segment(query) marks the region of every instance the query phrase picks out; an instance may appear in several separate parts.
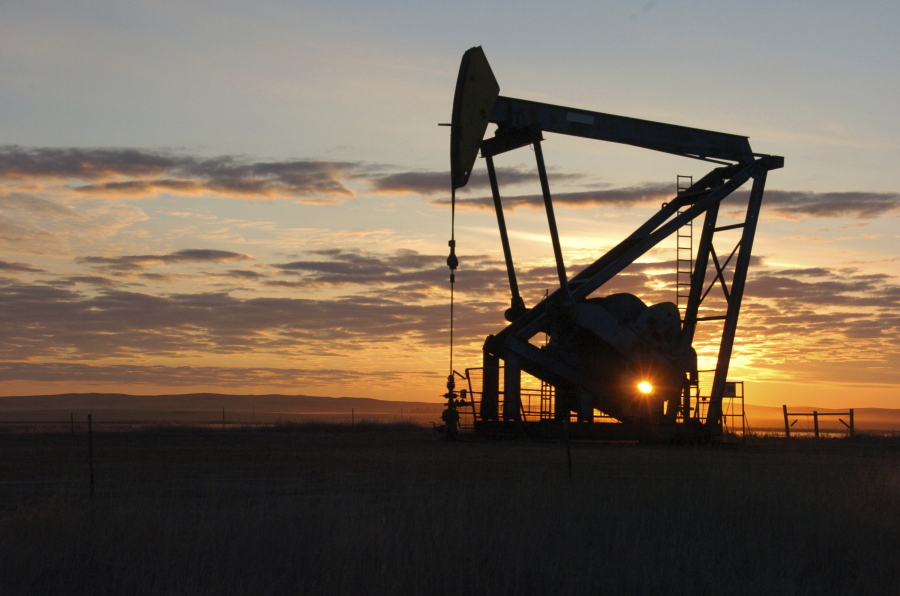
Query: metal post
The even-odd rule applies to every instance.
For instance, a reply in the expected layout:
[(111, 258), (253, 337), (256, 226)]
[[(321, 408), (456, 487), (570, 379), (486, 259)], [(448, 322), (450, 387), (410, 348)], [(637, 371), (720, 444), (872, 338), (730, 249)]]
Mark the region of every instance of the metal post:
[(571, 416), (572, 404), (576, 402), (577, 394), (570, 389), (556, 387), (556, 401), (555, 406), (554, 419), (568, 422)]
[(89, 472), (90, 494), (90, 498), (93, 502), (94, 496), (94, 467), (93, 448), (92, 425), (92, 414), (88, 414), (87, 417), (88, 435), (89, 457)]
[(542, 190), (548, 221), (557, 269), (560, 282), (560, 287), (564, 294), (565, 298), (570, 299), (571, 295), (568, 284), (568, 278), (563, 259), (557, 226), (553, 209), (551, 196), (540, 141), (536, 140), (534, 143), (534, 148)]
[(682, 402), (681, 407), (683, 420), (686, 421), (690, 418), (691, 406), (691, 398), (690, 393), (691, 385), (689, 380), (685, 379), (682, 391)]
[(508, 352), (505, 359), (504, 374), (504, 393), (503, 416), (504, 420), (521, 420), (521, 370), (518, 356)]
[(481, 420), (497, 420), (499, 407), (499, 358), (488, 352), (483, 352), (483, 364), (482, 393), (480, 414)]
[(514, 267), (505, 219), (503, 212), (499, 188), (492, 156), (489, 155), (485, 157), (489, 178), (498, 224), (504, 256), (506, 264), (511, 294), (511, 309), (520, 311), (524, 309), (524, 302), (520, 295)]
[(789, 417), (786, 405), (783, 405), (784, 422), (785, 428), (785, 434), (786, 438), (790, 438), (790, 430)]
[(706, 424), (710, 430), (718, 426), (722, 411), (722, 400), (732, 352), (742, 298), (751, 256), (752, 247), (754, 238), (766, 180), (767, 170), (763, 167), (757, 167), (753, 177), (753, 184), (748, 203), (738, 257), (735, 265), (731, 287), (731, 293), (724, 325), (714, 380), (710, 397), (710, 402)]
[(853, 438), (855, 436), (854, 413), (854, 409), (850, 409), (849, 412), (849, 417), (850, 425), (849, 429), (850, 433), (850, 437)]
[(814, 434), (815, 438), (819, 438), (819, 431), (818, 412), (814, 410), (813, 414), (814, 424)]
[(719, 203), (717, 202), (710, 206), (706, 213), (699, 243), (693, 272), (691, 289), (685, 311), (683, 324), (682, 343), (688, 345), (692, 345), (696, 327), (699, 307), (704, 286), (709, 257), (711, 250), (712, 240), (716, 227)]

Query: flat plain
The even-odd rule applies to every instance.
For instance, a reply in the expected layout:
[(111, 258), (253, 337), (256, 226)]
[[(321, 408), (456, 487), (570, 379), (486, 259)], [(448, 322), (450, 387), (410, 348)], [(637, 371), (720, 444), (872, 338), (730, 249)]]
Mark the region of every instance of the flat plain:
[(605, 443), (572, 443), (572, 479), (568, 474), (565, 443), (467, 439), (449, 443), (415, 424), (291, 425), (221, 430), (161, 427), (93, 434), (94, 496), (90, 495), (87, 433), (0, 433), (0, 593), (5, 594), (640, 594), (900, 594), (900, 442), (890, 438), (824, 439), (754, 439), (738, 445), (682, 446)]

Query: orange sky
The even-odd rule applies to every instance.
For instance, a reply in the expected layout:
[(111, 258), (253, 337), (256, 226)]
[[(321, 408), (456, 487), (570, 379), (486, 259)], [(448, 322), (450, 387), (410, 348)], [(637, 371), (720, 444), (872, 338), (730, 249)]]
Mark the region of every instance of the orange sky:
[[(439, 401), (448, 367), (447, 241), (450, 233), (447, 128), (459, 58), (471, 45), (484, 45), (505, 95), (751, 136), (753, 150), (785, 156), (786, 168), (770, 173), (730, 376), (746, 381), (747, 399), (762, 405), (794, 404), (827, 407), (897, 407), (900, 402), (900, 256), (898, 245), (900, 131), (894, 101), (900, 88), (895, 8), (780, 6), (776, 20), (736, 7), (578, 7), (578, 22), (556, 18), (566, 7), (509, 16), (503, 33), (489, 19), (464, 26), (453, 10), (407, 7), (405, 23), (355, 2), (308, 8), (263, 2), (252, 16), (233, 7), (113, 5), (77, 1), (48, 8), (13, 3), (0, 27), (0, 305), (0, 395), (101, 391), (147, 394), (196, 392), (291, 393)], [(676, 175), (700, 176), (709, 169), (699, 162), (591, 141), (548, 135), (544, 145), (566, 264), (574, 274), (628, 234), (674, 194)], [(456, 369), (479, 366), (481, 342), (502, 327), (508, 288), (482, 160), (460, 197), (456, 233), (461, 264), (457, 274)], [(523, 296), (530, 306), (558, 285), (531, 153), (521, 149), (497, 160)], [(674, 299), (675, 239), (664, 242), (600, 291), (632, 291), (649, 304)], [(670, 43), (673, 30), (693, 40), (689, 48)], [(547, 44), (522, 43), (530, 30)], [(724, 203), (723, 219), (737, 215)]]

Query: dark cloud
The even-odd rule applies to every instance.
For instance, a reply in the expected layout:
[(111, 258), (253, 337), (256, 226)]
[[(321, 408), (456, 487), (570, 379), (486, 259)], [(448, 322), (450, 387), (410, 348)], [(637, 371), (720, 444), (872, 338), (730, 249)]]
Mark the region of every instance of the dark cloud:
[(824, 277), (832, 275), (832, 271), (826, 268), (818, 267), (816, 268), (783, 269), (779, 271), (779, 275), (793, 277), (797, 276), (810, 277)]
[[(239, 299), (224, 293), (185, 294), (164, 296), (104, 289), (97, 295), (86, 295), (67, 289), (45, 285), (13, 284), (0, 289), (0, 325), (4, 330), (4, 341), (0, 346), (0, 358), (8, 360), (28, 360), (42, 357), (89, 360), (122, 357), (176, 356), (201, 353), (206, 354), (277, 353), (292, 358), (335, 350), (346, 355), (382, 344), (394, 343), (406, 338), (414, 342), (442, 342), (447, 321), (445, 305), (413, 304), (386, 295), (351, 296), (325, 300), (294, 298), (265, 298)], [(474, 311), (470, 305), (460, 312)]]
[(833, 272), (825, 279), (818, 281), (805, 281), (794, 276), (767, 272), (749, 279), (746, 290), (747, 294), (760, 298), (767, 298), (791, 301), (795, 301), (799, 304), (811, 305), (845, 306), (850, 304), (858, 306), (878, 306), (889, 307), (898, 305), (896, 298), (890, 295), (891, 286), (884, 286), (881, 280), (874, 280), (864, 277), (858, 278)]
[[(849, 217), (868, 219), (896, 212), (900, 207), (900, 193), (848, 192), (820, 193), (769, 189), (765, 191), (763, 212), (793, 219), (808, 217)], [(552, 193), (554, 204), (575, 207), (607, 206), (626, 207), (639, 204), (660, 203), (670, 200), (674, 195), (671, 183), (647, 183), (639, 186), (572, 192)], [(538, 194), (502, 196), (504, 207), (514, 209), (520, 207), (543, 208), (543, 196)], [(456, 197), (457, 206), (493, 210), (493, 199), (489, 196), (476, 197)], [(739, 191), (733, 196), (739, 201), (746, 201), (748, 191)], [(449, 198), (441, 198), (431, 202), (437, 205), (449, 205)], [(441, 192), (447, 193), (445, 188)]]
[(117, 257), (78, 257), (77, 262), (96, 266), (113, 271), (133, 271), (146, 269), (149, 264), (173, 264), (189, 262), (226, 262), (251, 259), (249, 255), (227, 251), (207, 249), (187, 249), (162, 255), (133, 255)]
[[(240, 388), (244, 389), (255, 386), (285, 386), (295, 390), (299, 386), (319, 384), (364, 382), (371, 379), (371, 372), (348, 369), (308, 368), (289, 367), (285, 368), (193, 366), (109, 365), (102, 366), (79, 363), (56, 363), (0, 362), (0, 381), (15, 381), (113, 383), (139, 386), (144, 385), (182, 387), (190, 387), (199, 385)], [(421, 377), (422, 373), (408, 372), (381, 371), (378, 377), (384, 381), (393, 381)]]
[(224, 274), (225, 276), (240, 279), (254, 280), (263, 277), (260, 273), (250, 270), (243, 270), (233, 269), (228, 271)]
[(96, 276), (72, 276), (66, 278), (65, 282), (69, 284), (83, 284), (101, 287), (105, 287), (109, 288), (114, 287), (119, 283), (104, 277)]
[[(446, 276), (446, 256), (423, 255), (413, 250), (404, 249), (398, 250), (391, 254), (384, 254), (358, 250), (326, 249), (310, 251), (310, 255), (318, 258), (277, 264), (272, 265), (282, 272), (303, 277), (308, 285), (387, 284), (404, 284), (417, 282), (433, 285)], [(285, 285), (281, 282), (272, 280), (270, 285)]]
[(15, 262), (9, 262), (0, 260), (0, 271), (16, 273), (39, 273), (44, 270), (35, 268), (28, 264)]
[(766, 190), (764, 197), (763, 211), (791, 218), (814, 217), (852, 217), (864, 219), (874, 218), (897, 211), (900, 207), (900, 193), (848, 192), (837, 192), (823, 193), (776, 190)]
[[(133, 369), (135, 383), (246, 386), (270, 369), (250, 369), (240, 382), (241, 369), (223, 369), (218, 384), (204, 380), (216, 367), (87, 366), (110, 358), (137, 359), (207, 355), (270, 354), (287, 362), (326, 355), (359, 358), (376, 350), (435, 350), (447, 345), (449, 319), (447, 271), (443, 255), (429, 255), (406, 249), (389, 253), (344, 249), (332, 249), (307, 252), (308, 258), (273, 267), (283, 278), (266, 277), (263, 283), (301, 288), (313, 285), (328, 288), (359, 284), (361, 294), (316, 299), (297, 291), (298, 298), (238, 298), (223, 292), (161, 295), (117, 290), (97, 277), (66, 278), (68, 283), (92, 283), (91, 294), (60, 285), (15, 283), (0, 287), (0, 325), (4, 330), (0, 359), (10, 365), (0, 368), (0, 378), (52, 380), (70, 372), (73, 379), (113, 380)], [(900, 335), (900, 288), (893, 277), (842, 268), (777, 269), (755, 258), (748, 282), (738, 339), (742, 355), (761, 363), (809, 359), (811, 354), (858, 353), (873, 359)], [(455, 330), (461, 361), (478, 361), (478, 349), (484, 337), (503, 328), (502, 311), (508, 306), (509, 288), (502, 262), (482, 255), (465, 256), (458, 273)], [(634, 263), (599, 290), (600, 296), (622, 291), (636, 294), (649, 304), (674, 300), (674, 261)], [(558, 286), (554, 266), (519, 268), (520, 289), (530, 307)], [(714, 332), (698, 331), (698, 342), (713, 342)], [(216, 257), (202, 251), (182, 251), (184, 255)], [(232, 269), (228, 275), (250, 278), (244, 270)], [(583, 268), (587, 262), (571, 264), (570, 275)], [(35, 364), (42, 359), (62, 364)], [(703, 306), (715, 307), (711, 296)]]
[(192, 194), (210, 192), (231, 196), (259, 198), (342, 196), (351, 198), (354, 194), (341, 179), (361, 175), (365, 168), (359, 163), (315, 160), (295, 160), (279, 162), (254, 162), (231, 156), (207, 158), (129, 149), (29, 148), (0, 146), (0, 177), (11, 181), (24, 180), (38, 181), (46, 179), (83, 182), (73, 184), (76, 191), (93, 195), (136, 196), (166, 192)]
[[(449, 172), (420, 171), (383, 173), (385, 167), (357, 162), (341, 162), (320, 160), (254, 161), (234, 156), (207, 158), (180, 154), (129, 149), (29, 148), (3, 145), (0, 149), (0, 178), (11, 182), (53, 180), (66, 182), (77, 192), (93, 195), (121, 197), (147, 196), (163, 192), (185, 194), (213, 193), (228, 196), (265, 199), (294, 198), (311, 202), (329, 202), (336, 198), (353, 197), (354, 193), (347, 185), (348, 180), (365, 180), (375, 193), (409, 193), (427, 196), (449, 194)], [(813, 217), (842, 217), (872, 218), (897, 211), (900, 206), (900, 193), (878, 193), (861, 191), (821, 193), (770, 189), (766, 191), (765, 212), (790, 218)], [(648, 183), (640, 186), (559, 193), (553, 196), (556, 202), (573, 206), (613, 205), (618, 206), (665, 201), (673, 195), (672, 183)], [(523, 168), (497, 168), (501, 187), (536, 182), (536, 172)], [(503, 198), (509, 208), (542, 205), (541, 195), (518, 195)], [(552, 182), (583, 183), (589, 179), (587, 174), (551, 172)], [(491, 197), (458, 198), (460, 206), (491, 208)], [(474, 173), (465, 191), (489, 188), (486, 172)], [(447, 198), (435, 202), (445, 205)]]
[(168, 170), (178, 168), (179, 159), (170, 155), (130, 149), (27, 148), (14, 145), (0, 147), (0, 175), (7, 179), (33, 179), (50, 178), (92, 180), (120, 176), (141, 177), (158, 175)]
[[(649, 183), (644, 185), (611, 189), (574, 192), (552, 193), (553, 203), (557, 205), (566, 205), (574, 207), (608, 206), (625, 207), (641, 204), (665, 202), (673, 197), (673, 188), (671, 183)], [(544, 202), (543, 195), (501, 196), (504, 208), (515, 209), (519, 207), (543, 208)], [(493, 197), (461, 198), (457, 197), (456, 202), (458, 207), (470, 207), (493, 210)], [(449, 205), (449, 199), (441, 199), (432, 202), (437, 205)]]
[[(409, 193), (421, 195), (449, 194), (450, 188), (450, 171), (439, 172), (417, 171), (415, 172), (400, 172), (372, 177), (369, 181), (374, 191), (381, 193)], [(538, 176), (536, 171), (517, 168), (496, 168), (499, 185), (515, 185), (529, 182), (538, 184)], [(464, 189), (474, 189), (489, 188), (489, 179), (486, 171), (480, 171), (472, 174), (467, 185)], [(587, 177), (582, 174), (571, 174), (556, 172), (550, 174), (553, 181), (577, 182), (583, 180)]]

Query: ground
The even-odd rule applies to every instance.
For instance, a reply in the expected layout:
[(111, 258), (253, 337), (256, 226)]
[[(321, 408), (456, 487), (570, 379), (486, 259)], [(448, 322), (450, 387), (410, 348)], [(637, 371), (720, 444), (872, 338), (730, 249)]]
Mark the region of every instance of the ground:
[(744, 444), (714, 447), (589, 443), (572, 444), (572, 478), (568, 473), (565, 444), (512, 441), (444, 441), (416, 425), (366, 425), (210, 430), (158, 428), (93, 434), (94, 495), (91, 499), (87, 433), (2, 433), (0, 442), (0, 593), (258, 594), (303, 593), (342, 594), (549, 594), (714, 594), (897, 594), (900, 583), (900, 441), (881, 438), (811, 440), (756, 439)]

